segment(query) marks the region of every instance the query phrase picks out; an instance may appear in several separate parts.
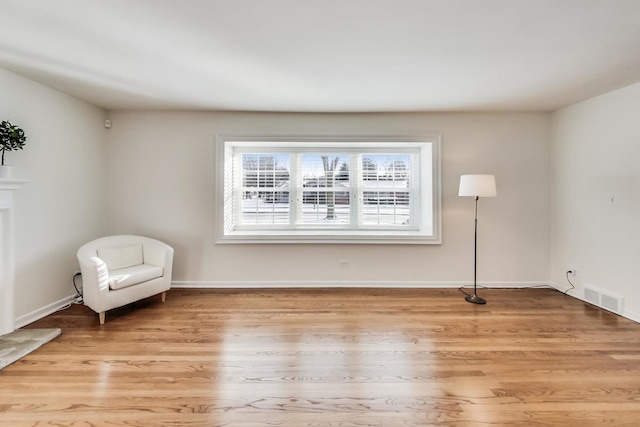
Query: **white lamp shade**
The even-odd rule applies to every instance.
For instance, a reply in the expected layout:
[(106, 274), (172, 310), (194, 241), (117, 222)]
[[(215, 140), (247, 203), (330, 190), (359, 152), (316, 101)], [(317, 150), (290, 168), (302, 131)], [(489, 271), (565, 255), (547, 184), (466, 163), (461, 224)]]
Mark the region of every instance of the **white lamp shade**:
[(476, 197), (496, 197), (497, 194), (494, 175), (470, 174), (472, 175), (463, 175), (460, 177), (459, 196)]

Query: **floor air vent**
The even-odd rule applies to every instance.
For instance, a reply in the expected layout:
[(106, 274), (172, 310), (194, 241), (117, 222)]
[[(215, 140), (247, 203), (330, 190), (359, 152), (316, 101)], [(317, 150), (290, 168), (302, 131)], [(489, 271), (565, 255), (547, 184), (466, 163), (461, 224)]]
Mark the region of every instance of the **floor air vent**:
[(586, 288), (584, 290), (584, 296), (586, 301), (593, 304), (598, 305), (600, 305), (600, 293), (592, 289)]
[(624, 299), (602, 294), (601, 297), (601, 306), (604, 308), (619, 314), (622, 313)]
[(584, 297), (586, 301), (592, 304), (596, 305), (600, 307), (618, 314), (622, 314), (624, 302), (624, 298), (603, 293), (591, 287), (585, 287), (584, 292)]

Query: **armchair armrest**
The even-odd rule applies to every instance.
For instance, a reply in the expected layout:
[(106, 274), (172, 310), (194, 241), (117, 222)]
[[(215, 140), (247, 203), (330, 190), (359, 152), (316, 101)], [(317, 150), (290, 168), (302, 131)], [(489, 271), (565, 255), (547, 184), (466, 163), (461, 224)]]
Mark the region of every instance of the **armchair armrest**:
[(109, 292), (109, 275), (106, 263), (96, 256), (84, 259), (80, 264), (83, 284), (83, 296), (85, 300), (93, 301), (98, 299), (98, 295)]
[(163, 267), (164, 269), (172, 267), (174, 249), (169, 246), (159, 241), (150, 239), (143, 242), (143, 263)]

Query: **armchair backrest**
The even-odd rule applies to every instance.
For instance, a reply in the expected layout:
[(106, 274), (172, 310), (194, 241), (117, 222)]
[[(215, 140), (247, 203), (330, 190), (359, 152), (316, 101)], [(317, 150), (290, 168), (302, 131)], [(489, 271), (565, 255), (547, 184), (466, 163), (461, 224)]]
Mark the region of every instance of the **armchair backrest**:
[[(125, 251), (129, 250), (129, 254), (124, 256), (129, 260), (138, 255), (131, 251), (137, 245), (142, 245), (142, 263), (164, 267), (166, 275), (171, 276), (171, 263), (167, 264), (166, 252), (169, 248), (173, 254), (171, 247), (164, 243), (154, 239), (146, 237), (133, 235), (115, 235), (97, 239), (87, 243), (80, 248), (77, 253), (77, 257), (81, 265), (84, 263), (91, 264), (91, 257), (100, 257), (100, 252), (112, 254), (114, 249), (122, 248)], [(110, 260), (105, 258), (103, 261), (108, 265)]]

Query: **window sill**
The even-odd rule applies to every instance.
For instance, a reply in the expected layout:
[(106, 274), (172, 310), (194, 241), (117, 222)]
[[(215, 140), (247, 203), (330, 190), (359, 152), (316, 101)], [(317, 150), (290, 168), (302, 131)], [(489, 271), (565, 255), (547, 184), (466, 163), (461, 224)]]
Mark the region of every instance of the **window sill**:
[(262, 232), (258, 235), (254, 232), (238, 232), (220, 237), (216, 243), (221, 244), (423, 244), (441, 244), (441, 239), (431, 236), (416, 234), (414, 230), (405, 234), (400, 233), (376, 232), (368, 231), (366, 235), (362, 234), (358, 235), (355, 231), (330, 234), (324, 233), (320, 234), (311, 232), (300, 232), (283, 234), (279, 232)]

